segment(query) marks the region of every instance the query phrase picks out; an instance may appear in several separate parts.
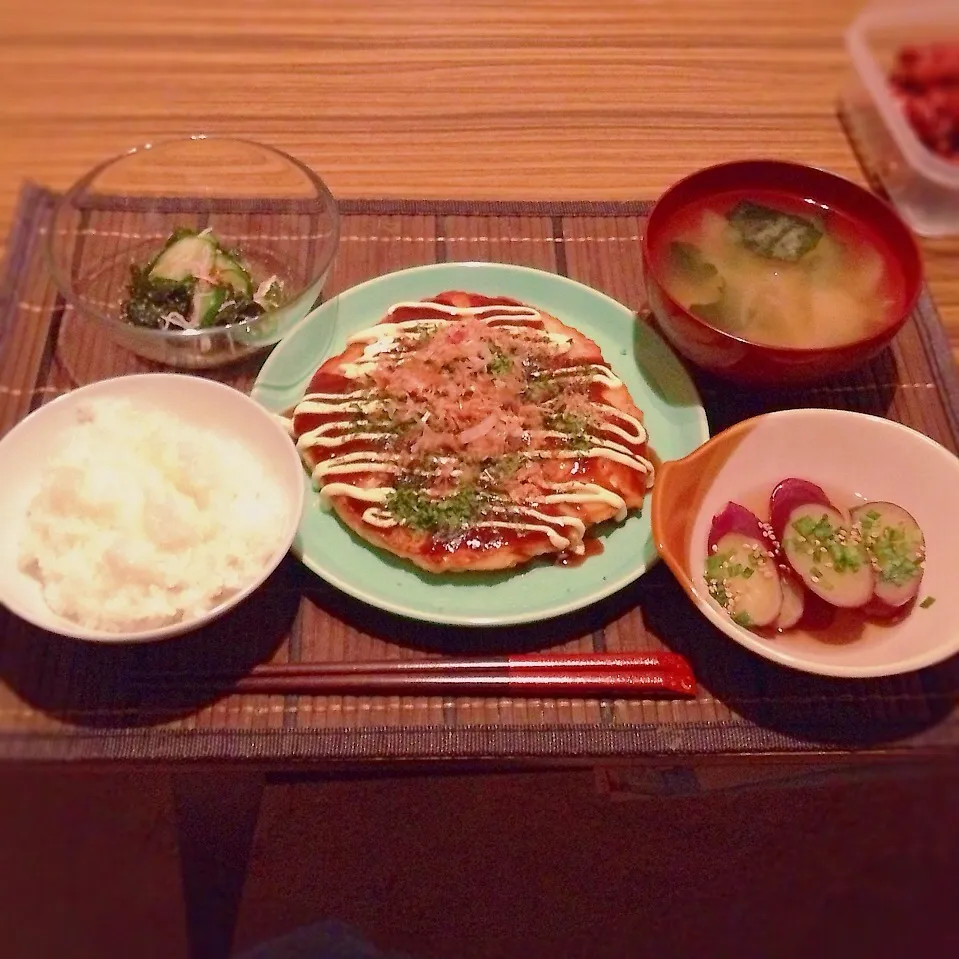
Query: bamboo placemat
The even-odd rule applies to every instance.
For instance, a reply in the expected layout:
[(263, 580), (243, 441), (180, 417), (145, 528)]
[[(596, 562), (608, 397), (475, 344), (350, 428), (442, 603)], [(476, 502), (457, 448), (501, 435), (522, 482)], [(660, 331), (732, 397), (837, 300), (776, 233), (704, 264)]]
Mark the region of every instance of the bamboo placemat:
[[(30, 759), (245, 759), (280, 763), (332, 759), (672, 757), (683, 762), (745, 754), (862, 756), (893, 752), (916, 756), (951, 751), (959, 744), (959, 659), (914, 674), (877, 681), (829, 681), (777, 667), (736, 646), (701, 620), (662, 563), (619, 594), (582, 612), (540, 624), (501, 630), (461, 630), (421, 625), (370, 609), (329, 587), (290, 557), (256, 594), (225, 618), (192, 635), (148, 646), (106, 648), (47, 635), (0, 609), (0, 757)], [(699, 695), (692, 701), (622, 701), (468, 698), (233, 695), (226, 688), (199, 701), (186, 687), (177, 693), (137, 691), (129, 678), (148, 669), (210, 672), (214, 666), (242, 675), (254, 662), (418, 657), (548, 647), (569, 650), (674, 649), (690, 658), (700, 682)], [(522, 264), (567, 275), (640, 310), (644, 301), (637, 254), (648, 203), (493, 203), (374, 200), (343, 202), (343, 235), (327, 297), (383, 272), (445, 260), (483, 260)], [(0, 436), (38, 405), (82, 382), (153, 368), (100, 338), (57, 299), (42, 256), (54, 197), (38, 187), (25, 187), (10, 242), (0, 310)], [(817, 388), (765, 396), (743, 392), (701, 376), (699, 384), (714, 432), (750, 414), (793, 406), (835, 406), (883, 415), (921, 430), (955, 452), (959, 443), (959, 387), (947, 344), (927, 293), (892, 348), (865, 368)], [(93, 210), (86, 229), (102, 239), (135, 228), (135, 210)], [(262, 359), (214, 375), (248, 391)], [(281, 229), (260, 212), (252, 222), (258, 230)]]

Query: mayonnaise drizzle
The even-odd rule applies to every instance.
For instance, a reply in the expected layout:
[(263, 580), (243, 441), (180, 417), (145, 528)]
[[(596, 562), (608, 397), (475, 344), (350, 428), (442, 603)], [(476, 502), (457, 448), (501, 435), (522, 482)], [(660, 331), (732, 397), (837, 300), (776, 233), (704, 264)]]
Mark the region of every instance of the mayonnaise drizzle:
[(483, 316), (484, 321), (489, 322), (503, 317), (525, 317), (532, 320), (542, 320), (542, 314), (535, 308), (519, 304), (496, 304), (474, 307), (464, 307), (440, 303), (421, 301), (408, 301), (395, 304), (388, 310), (386, 315), (390, 316), (402, 309), (426, 309), (446, 314), (453, 317), (472, 316), (477, 316), (481, 314), (498, 312), (499, 316)]
[[(548, 537), (552, 545), (561, 550), (569, 548), (573, 543), (581, 541), (585, 531), (585, 524), (576, 517), (544, 514), (530, 507), (506, 506), (492, 504), (486, 513), (484, 519), (472, 524), (470, 528), (481, 528), (541, 532)], [(389, 512), (374, 506), (365, 510), (362, 517), (364, 522), (381, 529), (394, 528), (398, 523)], [(507, 518), (502, 520), (494, 518), (498, 514), (528, 517), (539, 522), (526, 523)], [(575, 531), (575, 536), (565, 536), (559, 531), (567, 527)]]
[[(474, 316), (505, 329), (539, 336), (561, 352), (568, 350), (572, 337), (517, 324), (542, 321), (542, 314), (532, 307), (504, 305), (462, 307), (430, 302), (410, 301), (395, 304), (387, 313), (387, 318), (404, 309), (426, 310), (448, 316), (431, 316), (392, 323), (380, 323), (349, 336), (347, 344), (366, 344), (362, 354), (355, 363), (343, 364), (340, 371), (347, 379), (360, 379), (376, 367), (383, 353), (399, 359), (407, 352), (399, 340), (412, 329), (437, 328), (449, 324), (457, 317)], [(338, 495), (370, 504), (363, 514), (363, 521), (377, 528), (391, 528), (399, 523), (383, 506), (394, 491), (393, 485), (368, 487), (340, 480), (323, 482), (329, 477), (402, 473), (397, 453), (359, 450), (321, 460), (311, 472), (315, 483), (322, 485), (321, 498), (326, 504)], [(385, 433), (349, 431), (356, 419), (384, 410), (384, 404), (369, 390), (362, 389), (344, 393), (306, 393), (293, 414), (343, 414), (299, 435), (297, 446), (302, 452), (316, 446), (328, 449), (358, 441), (381, 442)], [(640, 420), (612, 406), (598, 402), (594, 407), (604, 415), (604, 420), (588, 438), (592, 445), (585, 450), (559, 449), (525, 451), (522, 455), (531, 459), (605, 458), (646, 475), (647, 489), (653, 484), (654, 464), (617, 442), (614, 437), (636, 445), (646, 442), (648, 434)], [(544, 513), (527, 504), (503, 503), (490, 503), (477, 527), (544, 533), (556, 549), (582, 551), (583, 521), (569, 515)], [(616, 493), (592, 482), (550, 483), (553, 491), (535, 500), (543, 505), (603, 503), (616, 510), (616, 520), (623, 520), (627, 512), (626, 502)], [(545, 372), (540, 375), (588, 377), (588, 382), (616, 389), (624, 384), (609, 368), (600, 364), (583, 364)], [(562, 438), (564, 433), (546, 430), (544, 435)], [(439, 462), (455, 461), (454, 457), (437, 457)]]

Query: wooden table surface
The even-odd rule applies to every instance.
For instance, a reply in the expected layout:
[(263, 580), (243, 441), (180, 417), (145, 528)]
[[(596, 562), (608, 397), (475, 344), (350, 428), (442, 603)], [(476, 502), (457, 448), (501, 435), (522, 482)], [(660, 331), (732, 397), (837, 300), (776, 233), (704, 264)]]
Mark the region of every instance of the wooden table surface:
[[(203, 131), (247, 135), (292, 152), (316, 169), (340, 197), (375, 196), (506, 198), (653, 198), (679, 177), (699, 167), (728, 159), (767, 155), (823, 166), (864, 181), (836, 115), (836, 102), (848, 69), (841, 34), (862, 6), (860, 0), (815, 0), (778, 4), (762, 0), (303, 0), (49, 0), (3, 0), (0, 17), (0, 236), (6, 236), (23, 179), (63, 189), (98, 160), (151, 138)], [(923, 242), (930, 286), (959, 355), (959, 240)]]

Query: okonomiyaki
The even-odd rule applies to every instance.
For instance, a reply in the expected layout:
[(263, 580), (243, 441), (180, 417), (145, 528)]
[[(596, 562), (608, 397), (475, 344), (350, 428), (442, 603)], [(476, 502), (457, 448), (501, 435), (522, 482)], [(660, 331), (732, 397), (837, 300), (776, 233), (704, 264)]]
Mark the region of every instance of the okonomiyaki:
[(452, 290), (424, 300), (394, 304), (380, 322), (349, 337), (345, 351), (321, 364), (293, 412), (293, 436), (324, 502), (361, 538), (433, 573), (508, 569), (549, 553), (565, 559), (586, 553), (588, 531), (607, 520), (622, 521), (630, 511), (641, 507), (654, 475), (642, 413), (591, 339), (542, 310), (511, 299)]

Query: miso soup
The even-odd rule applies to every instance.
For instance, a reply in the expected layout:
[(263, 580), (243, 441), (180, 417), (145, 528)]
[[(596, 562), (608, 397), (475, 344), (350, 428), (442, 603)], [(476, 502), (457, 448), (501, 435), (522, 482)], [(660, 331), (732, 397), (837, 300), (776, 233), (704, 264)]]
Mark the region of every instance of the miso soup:
[(772, 346), (818, 348), (839, 346), (867, 337), (888, 325), (900, 307), (904, 280), (899, 265), (879, 236), (842, 212), (773, 191), (726, 192), (681, 210), (666, 229), (655, 255), (658, 273), (668, 294), (686, 309), (719, 329), (751, 341)]

